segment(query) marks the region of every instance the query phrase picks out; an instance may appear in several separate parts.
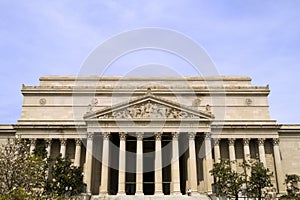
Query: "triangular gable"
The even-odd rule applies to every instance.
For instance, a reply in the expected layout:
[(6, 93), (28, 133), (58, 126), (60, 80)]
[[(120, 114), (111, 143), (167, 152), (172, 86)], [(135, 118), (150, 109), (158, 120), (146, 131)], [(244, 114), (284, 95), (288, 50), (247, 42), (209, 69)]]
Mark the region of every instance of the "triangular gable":
[(84, 118), (87, 119), (161, 119), (204, 119), (211, 120), (213, 117), (213, 115), (207, 112), (199, 111), (162, 98), (149, 94), (145, 95), (145, 96), (132, 100), (128, 102), (119, 104), (97, 111), (91, 113), (87, 113)]

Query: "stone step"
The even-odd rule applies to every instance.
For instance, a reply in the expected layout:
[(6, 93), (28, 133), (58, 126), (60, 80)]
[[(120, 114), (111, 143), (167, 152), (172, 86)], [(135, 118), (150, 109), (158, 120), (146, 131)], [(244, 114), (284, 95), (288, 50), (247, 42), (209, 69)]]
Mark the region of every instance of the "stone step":
[(210, 199), (207, 195), (203, 194), (198, 195), (191, 196), (183, 195), (144, 195), (138, 196), (134, 195), (120, 196), (113, 195), (103, 196), (93, 196), (92, 195), (91, 200), (210, 200)]

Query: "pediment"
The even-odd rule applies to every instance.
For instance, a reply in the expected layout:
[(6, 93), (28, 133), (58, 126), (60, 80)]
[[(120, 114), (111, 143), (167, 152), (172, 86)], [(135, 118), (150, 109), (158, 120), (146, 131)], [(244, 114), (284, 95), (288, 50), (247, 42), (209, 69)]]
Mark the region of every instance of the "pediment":
[(123, 103), (90, 113), (88, 113), (83, 117), (86, 119), (146, 119), (144, 120), (151, 119), (202, 119), (211, 120), (214, 116), (210, 113), (206, 112), (197, 110), (162, 98), (151, 95), (147, 95), (142, 97), (135, 99), (125, 103)]

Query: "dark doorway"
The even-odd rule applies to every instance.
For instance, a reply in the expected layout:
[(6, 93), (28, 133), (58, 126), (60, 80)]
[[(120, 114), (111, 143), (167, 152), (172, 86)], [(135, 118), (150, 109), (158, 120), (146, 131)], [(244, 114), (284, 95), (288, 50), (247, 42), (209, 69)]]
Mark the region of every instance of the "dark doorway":
[(172, 136), (169, 134), (164, 134), (162, 137), (162, 164), (163, 170), (162, 168), (163, 178), (163, 193), (166, 195), (170, 195), (171, 174), (171, 167), (172, 149), (172, 145), (171, 140), (172, 142)]
[(109, 148), (110, 155), (109, 156), (109, 164), (110, 162), (109, 169), (109, 184), (108, 193), (111, 195), (116, 195), (118, 191), (118, 175), (119, 157), (119, 144), (120, 142), (118, 133), (113, 133), (112, 135), (111, 133)]
[(188, 137), (187, 133), (180, 133), (178, 140), (179, 142), (179, 153), (180, 159), (179, 157), (180, 169), (180, 186), (181, 192), (184, 196), (185, 195), (188, 188), (187, 187), (187, 167), (187, 161), (189, 152), (188, 151)]
[(136, 138), (131, 136), (128, 136), (126, 142), (126, 183), (125, 187), (126, 195), (134, 195), (136, 190)]
[(153, 134), (144, 134), (143, 147), (143, 191), (145, 195), (153, 195), (154, 193), (154, 175), (155, 177), (154, 168), (155, 148), (155, 143), (154, 139)]

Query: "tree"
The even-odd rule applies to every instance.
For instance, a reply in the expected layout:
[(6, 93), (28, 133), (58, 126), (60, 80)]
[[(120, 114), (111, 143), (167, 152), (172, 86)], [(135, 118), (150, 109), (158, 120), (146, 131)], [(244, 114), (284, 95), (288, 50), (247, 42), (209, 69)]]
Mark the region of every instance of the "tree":
[(13, 197), (14, 195), (21, 194), (25, 197), (22, 199), (37, 199), (42, 196), (43, 190), (46, 183), (46, 179), (47, 161), (40, 157), (30, 155), (29, 150), (29, 146), (26, 142), (20, 138), (8, 139), (7, 144), (1, 145), (0, 148), (0, 190), (1, 198), (9, 199), (12, 195), (12, 199), (18, 199)]
[(56, 196), (66, 196), (64, 195), (70, 196), (77, 195), (81, 193), (83, 184), (83, 176), (82, 169), (79, 167), (73, 166), (69, 158), (62, 158), (61, 153), (56, 159), (56, 160), (52, 168), (52, 174), (51, 172), (52, 179), (48, 181), (46, 189), (48, 194), (50, 194)]
[(213, 164), (213, 169), (209, 172), (215, 177), (215, 181), (213, 184), (214, 188), (215, 186), (216, 195), (221, 197), (224, 196), (228, 198), (234, 198), (238, 200), (238, 195), (242, 190), (242, 186), (245, 182), (246, 178), (246, 174), (244, 173), (238, 173), (230, 168), (233, 161), (231, 162), (228, 160), (221, 160), (220, 162)]
[(249, 196), (255, 198), (259, 198), (257, 199), (261, 200), (262, 196), (262, 189), (266, 187), (270, 187), (272, 186), (271, 182), (271, 178), (273, 175), (273, 174), (269, 169), (264, 167), (263, 163), (256, 159), (257, 160), (253, 160), (250, 164), (251, 175), (249, 179), (249, 181), (247, 185), (247, 191)]
[(287, 187), (287, 193), (286, 197), (289, 198), (297, 198), (297, 196), (300, 200), (300, 196), (299, 192), (300, 190), (298, 186), (298, 185), (300, 181), (300, 176), (299, 176), (295, 174), (289, 174), (291, 175), (286, 175), (285, 183)]

